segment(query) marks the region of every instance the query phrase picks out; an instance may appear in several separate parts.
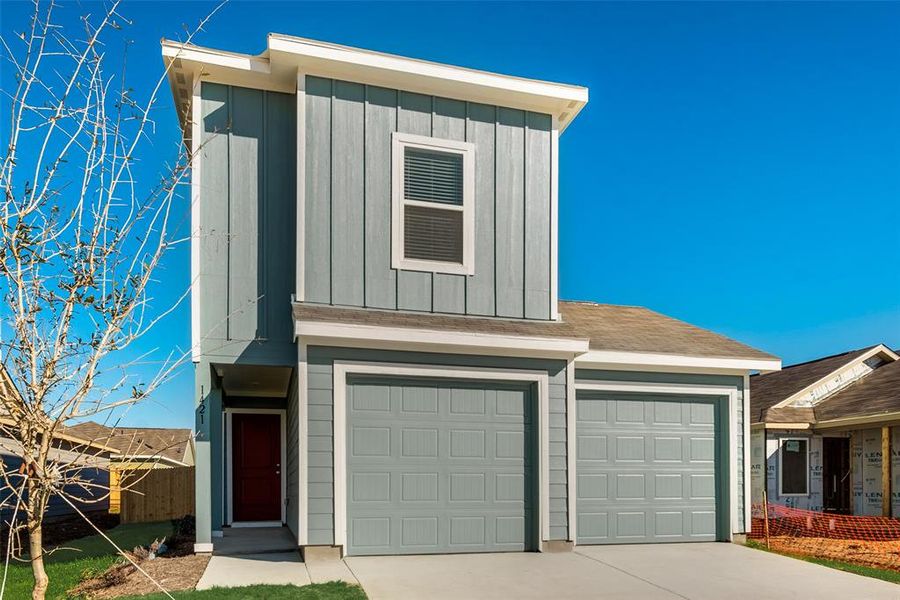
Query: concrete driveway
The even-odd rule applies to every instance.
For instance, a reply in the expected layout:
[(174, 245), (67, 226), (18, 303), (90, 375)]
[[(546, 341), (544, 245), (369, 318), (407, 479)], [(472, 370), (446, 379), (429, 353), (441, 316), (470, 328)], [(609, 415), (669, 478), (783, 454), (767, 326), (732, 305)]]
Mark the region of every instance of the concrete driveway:
[(349, 557), (345, 561), (372, 600), (468, 599), (526, 600), (575, 599), (729, 599), (780, 600), (785, 599), (848, 600), (900, 600), (900, 586), (732, 544), (712, 543), (618, 546), (583, 546), (570, 553), (528, 553), (377, 557)]

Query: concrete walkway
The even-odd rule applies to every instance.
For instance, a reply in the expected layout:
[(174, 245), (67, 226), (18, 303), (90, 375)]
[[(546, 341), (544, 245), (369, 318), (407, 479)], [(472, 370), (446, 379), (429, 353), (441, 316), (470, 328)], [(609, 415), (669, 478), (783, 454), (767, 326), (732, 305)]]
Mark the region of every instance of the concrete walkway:
[(332, 559), (311, 557), (306, 563), (302, 561), (297, 550), (293, 552), (232, 555), (213, 555), (197, 586), (198, 591), (215, 587), (238, 587), (262, 584), (291, 584), (300, 586), (337, 580), (341, 580), (353, 584), (359, 584), (344, 562), (338, 559)]
[(512, 598), (520, 600), (575, 599), (633, 599), (696, 600), (728, 598), (738, 600), (797, 600), (811, 598), (818, 600), (900, 600), (900, 586), (732, 544), (710, 543), (579, 547), (574, 552), (554, 554), (521, 553), (382, 557), (350, 557), (345, 560), (371, 600), (470, 599), (498, 600)]

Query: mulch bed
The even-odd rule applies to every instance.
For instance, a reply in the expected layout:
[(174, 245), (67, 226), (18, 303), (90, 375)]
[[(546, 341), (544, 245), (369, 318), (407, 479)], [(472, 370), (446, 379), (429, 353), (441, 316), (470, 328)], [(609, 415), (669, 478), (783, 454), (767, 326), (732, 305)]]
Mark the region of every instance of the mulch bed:
[[(776, 536), (770, 538), (771, 550), (784, 553), (839, 561), (900, 572), (900, 541), (880, 541), (847, 540), (809, 537), (788, 537)], [(760, 544), (765, 544), (765, 540), (757, 540)]]
[[(180, 541), (175, 541), (169, 552), (154, 559), (146, 559), (136, 561), (144, 571), (168, 591), (190, 590), (195, 588), (209, 561), (210, 555), (193, 555), (193, 540), (184, 539)], [(124, 559), (120, 564), (115, 565), (99, 576), (83, 582), (69, 593), (99, 600), (132, 595), (140, 595), (159, 592), (159, 588), (149, 579)]]

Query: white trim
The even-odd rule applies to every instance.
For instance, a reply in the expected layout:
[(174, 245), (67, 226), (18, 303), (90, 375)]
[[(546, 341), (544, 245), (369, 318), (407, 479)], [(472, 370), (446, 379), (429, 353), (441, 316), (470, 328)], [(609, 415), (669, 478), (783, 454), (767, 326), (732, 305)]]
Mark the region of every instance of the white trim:
[(290, 93), (294, 93), (296, 84), (292, 77), (298, 68), (309, 74), (437, 96), (533, 111), (557, 117), (560, 133), (572, 122), (588, 101), (588, 89), (584, 87), (522, 78), (425, 61), (279, 34), (269, 34), (267, 41), (267, 50), (259, 56), (223, 51), (167, 40), (161, 42), (163, 58), (169, 68), (169, 80), (174, 91), (180, 88), (176, 76), (192, 78), (196, 74), (202, 74), (203, 80), (232, 85)]
[(559, 165), (559, 121), (555, 114), (552, 118), (551, 140), (551, 169), (550, 192), (551, 208), (550, 223), (550, 280), (551, 320), (559, 320), (559, 276), (558, 253), (559, 219), (558, 201)]
[(308, 344), (319, 343), (327, 345), (339, 345), (343, 341), (356, 348), (371, 347), (382, 349), (427, 350), (434, 351), (438, 349), (449, 352), (474, 353), (507, 351), (505, 355), (545, 357), (567, 357), (574, 353), (587, 351), (589, 340), (566, 338), (532, 337), (434, 330), (413, 328), (305, 321), (295, 321), (295, 336)]
[(334, 498), (334, 545), (342, 547), (342, 555), (346, 555), (347, 545), (347, 493), (346, 430), (347, 376), (354, 374), (373, 374), (403, 377), (420, 377), (499, 381), (523, 381), (537, 384), (539, 413), (539, 426), (538, 430), (540, 453), (539, 486), (539, 530), (538, 551), (542, 550), (544, 541), (549, 539), (549, 375), (543, 371), (517, 370), (512, 371), (488, 368), (416, 365), (346, 361), (333, 361), (333, 406)]
[[(846, 371), (850, 370), (854, 366), (879, 354), (883, 354), (889, 357), (893, 361), (900, 359), (897, 354), (883, 344), (879, 344), (863, 354), (834, 369), (829, 373), (774, 405), (772, 408), (779, 408), (791, 405), (796, 400), (802, 397), (823, 383)], [(835, 393), (841, 390), (835, 390)], [(820, 401), (824, 401), (823, 397)]]
[(900, 420), (900, 411), (893, 411), (879, 414), (840, 418), (818, 422), (812, 425), (812, 428), (816, 430), (829, 429), (854, 426), (859, 425), (882, 424), (886, 424), (892, 421)]
[(752, 500), (751, 493), (751, 488), (752, 484), (751, 477), (751, 432), (750, 423), (751, 419), (750, 410), (750, 393), (749, 374), (744, 374), (743, 380), (743, 471), (739, 474), (743, 478), (744, 500), (744, 532), (749, 532), (752, 524), (751, 509)]
[(286, 409), (256, 408), (224, 408), (226, 428), (225, 440), (226, 444), (226, 471), (227, 491), (226, 504), (227, 508), (226, 523), (232, 527), (241, 527), (264, 526), (262, 525), (247, 525), (247, 523), (268, 523), (251, 521), (241, 522), (235, 522), (233, 516), (233, 445), (232, 440), (233, 436), (232, 415), (237, 414), (278, 414), (280, 418), (281, 453), (279, 466), (281, 481), (281, 521), (278, 526), (282, 525), (285, 521), (286, 499), (286, 473), (287, 467), (286, 458)]
[(283, 523), (278, 521), (244, 521), (240, 522), (235, 522), (231, 524), (231, 528), (279, 528), (283, 526)]
[(190, 247), (191, 265), (191, 354), (192, 362), (199, 363), (201, 355), (201, 287), (200, 282), (201, 258), (201, 222), (200, 213), (201, 191), (201, 172), (202, 112), (201, 80), (198, 74), (193, 80), (192, 89), (191, 116), (191, 211), (191, 243)]
[(305, 109), (306, 103), (305, 90), (306, 74), (298, 69), (296, 83), (296, 222), (296, 261), (295, 270), (296, 284), (295, 297), (297, 301), (305, 301), (305, 198), (306, 178), (305, 167), (306, 113)]
[(776, 371), (781, 369), (781, 359), (753, 359), (704, 357), (638, 352), (592, 350), (575, 358), (579, 368), (610, 369), (619, 370), (637, 367), (642, 370), (654, 367), (658, 370), (664, 369), (668, 372), (688, 372), (687, 369), (698, 370), (693, 372), (711, 373), (713, 369), (722, 372), (743, 373), (751, 371)]
[(577, 395), (575, 383), (575, 361), (571, 358), (566, 365), (566, 389), (567, 461), (567, 511), (568, 539), (573, 545), (577, 544), (577, 521), (576, 517), (577, 513)]
[(213, 543), (194, 543), (194, 553), (213, 553)]
[[(778, 436), (778, 491), (779, 497), (808, 497), (810, 494), (810, 437), (804, 437)], [(784, 443), (788, 441), (803, 441), (806, 447), (805, 472), (806, 476), (805, 493), (783, 493), (783, 467), (782, 450)]]
[[(464, 275), (474, 275), (474, 214), (475, 179), (474, 164), (475, 147), (473, 143), (397, 132), (392, 132), (391, 168), (391, 246), (392, 268), (400, 270), (419, 271)], [(428, 202), (420, 202), (405, 200), (404, 188), (405, 182), (404, 169), (405, 148), (418, 148), (463, 156), (463, 202), (461, 207)], [(404, 212), (406, 206), (420, 206), (438, 210), (459, 211), (463, 213), (462, 249), (463, 258), (461, 263), (455, 263), (406, 258), (403, 251), (405, 244)]]
[(183, 462), (157, 454), (151, 455), (142, 454), (138, 455), (110, 455), (110, 462), (123, 462), (121, 463), (136, 461), (150, 463), (157, 463), (162, 462), (169, 463), (173, 466), (178, 467), (192, 466)]
[(298, 484), (298, 545), (303, 546), (308, 545), (308, 513), (307, 509), (308, 503), (308, 418), (308, 352), (307, 345), (302, 341), (298, 341), (298, 374), (297, 378), (298, 392), (298, 417), (299, 421), (298, 434), (298, 467), (299, 471)]
[(661, 394), (690, 395), (705, 395), (726, 397), (728, 402), (729, 466), (729, 521), (730, 525), (729, 538), (730, 542), (734, 533), (739, 533), (737, 514), (738, 515), (737, 468), (737, 388), (726, 386), (691, 384), (656, 383), (621, 381), (597, 381), (595, 382), (575, 383), (576, 390), (585, 390)]
[(806, 430), (812, 429), (812, 424), (808, 422), (768, 422), (766, 423), (758, 423), (759, 426), (767, 430), (789, 429)]

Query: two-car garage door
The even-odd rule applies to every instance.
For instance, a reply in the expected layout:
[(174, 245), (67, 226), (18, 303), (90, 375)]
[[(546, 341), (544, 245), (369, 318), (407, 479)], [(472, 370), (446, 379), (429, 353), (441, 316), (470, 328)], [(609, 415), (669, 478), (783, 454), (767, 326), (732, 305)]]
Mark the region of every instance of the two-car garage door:
[(536, 545), (536, 413), (528, 387), (479, 382), (451, 382), (438, 380), (354, 379), (347, 386), (347, 550), (350, 555), (517, 551), (534, 549)]
[[(429, 379), (365, 378), (354, 376), (348, 381), (346, 399), (346, 500), (347, 552), (352, 555), (519, 551), (537, 548), (538, 447), (536, 398), (527, 385)], [(576, 453), (576, 542), (580, 544), (643, 543), (727, 539), (728, 487), (727, 401), (711, 396), (657, 395), (579, 390), (577, 396)]]
[(717, 430), (721, 423), (722, 403), (712, 397), (680, 396), (655, 396), (643, 394), (579, 391), (577, 397), (577, 544), (589, 544), (712, 541), (723, 538), (722, 508), (726, 503), (720, 500), (727, 471), (719, 467), (725, 464), (723, 437)]

